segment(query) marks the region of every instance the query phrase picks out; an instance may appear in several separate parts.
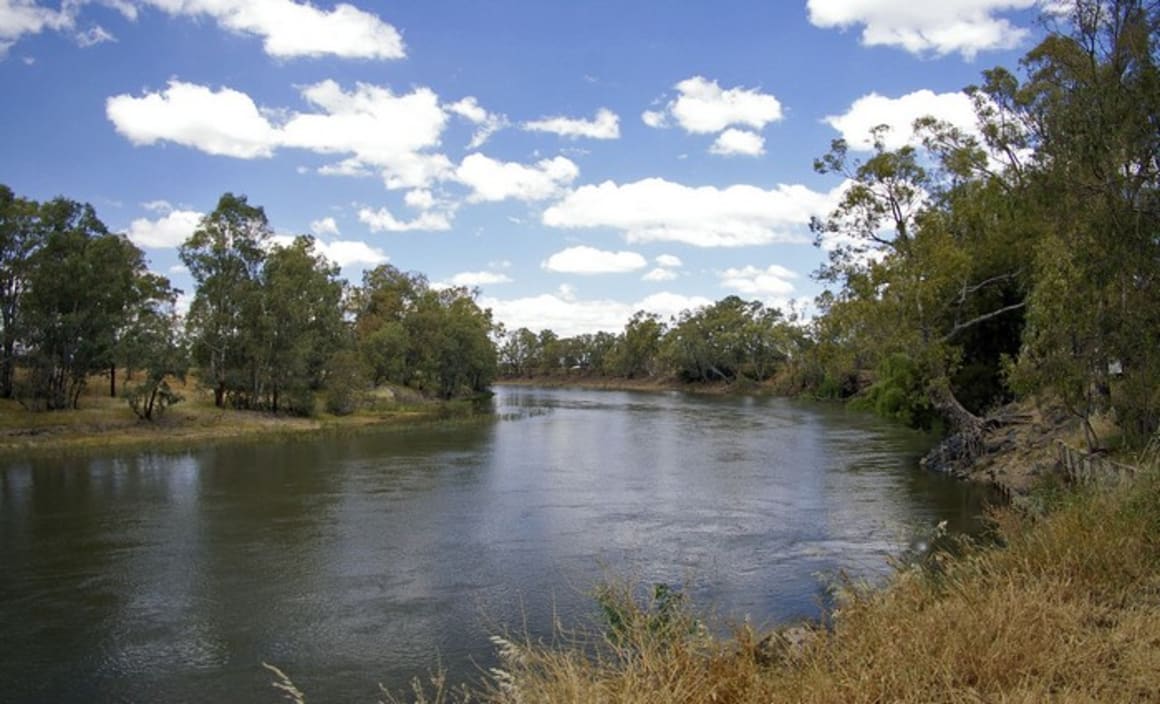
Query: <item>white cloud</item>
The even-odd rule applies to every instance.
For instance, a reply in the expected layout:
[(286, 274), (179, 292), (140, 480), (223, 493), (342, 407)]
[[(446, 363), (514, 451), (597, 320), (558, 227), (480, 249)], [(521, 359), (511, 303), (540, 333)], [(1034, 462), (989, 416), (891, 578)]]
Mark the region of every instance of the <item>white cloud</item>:
[(405, 204), (412, 208), (423, 210), (429, 210), (435, 206), (435, 199), (431, 191), (426, 189), (415, 189), (405, 193), (404, 200)]
[(667, 126), (667, 117), (663, 111), (654, 111), (650, 110), (642, 113), (641, 116), (642, 122), (646, 125), (653, 128), (662, 128)]
[(357, 265), (372, 266), (387, 262), (389, 258), (380, 248), (374, 247), (362, 241), (344, 240), (326, 241), (316, 240), (314, 249), (341, 268)]
[(824, 121), (840, 133), (852, 149), (869, 150), (872, 146), (870, 130), (884, 124), (891, 128), (884, 138), (887, 149), (896, 149), (914, 141), (913, 122), (920, 117), (931, 116), (954, 125), (969, 134), (979, 135), (974, 108), (971, 99), (963, 92), (937, 93), (924, 89), (895, 98), (889, 98), (873, 93), (858, 98), (844, 114), (825, 117)]
[(157, 212), (166, 213), (172, 211), (174, 208), (168, 201), (161, 199), (141, 203), (142, 208), (150, 212)]
[(547, 132), (574, 139), (580, 137), (603, 140), (617, 139), (620, 135), (619, 128), (619, 117), (609, 109), (600, 108), (593, 120), (570, 118), (559, 116), (524, 123), (522, 127), (527, 131)]
[(76, 33), (75, 38), (78, 45), (83, 48), (88, 48), (102, 43), (111, 42), (115, 42), (116, 38), (109, 32), (99, 25), (94, 25), (90, 29)]
[(793, 292), (795, 287), (791, 280), (797, 278), (797, 273), (779, 265), (771, 265), (763, 269), (750, 265), (738, 268), (730, 268), (721, 273), (721, 285), (725, 288), (735, 290), (750, 296), (787, 296)]
[(553, 254), (542, 264), (544, 269), (555, 272), (589, 275), (593, 274), (622, 273), (636, 271), (647, 266), (647, 260), (638, 253), (628, 251), (610, 252), (586, 246), (574, 246)]
[(361, 83), (347, 93), (336, 81), (326, 80), (302, 89), (303, 98), (323, 112), (293, 114), (281, 129), (279, 142), (284, 146), (302, 148), (318, 153), (349, 154), (355, 158), (352, 167), (367, 166), (380, 169), (388, 188), (411, 188), (423, 186), (448, 174), (452, 166), (447, 156), (426, 151), (437, 146), (448, 118), (440, 106), (438, 96), (428, 88), (416, 88), (411, 93), (396, 95), (387, 88)]
[(144, 0), (148, 4), (175, 16), (210, 17), (227, 30), (262, 37), (267, 55), (280, 58), (331, 56), (362, 59), (396, 59), (405, 57), (405, 48), (400, 34), (395, 28), (378, 17), (346, 3), (338, 3), (328, 12), (308, 3), (300, 3), (289, 0)]
[(189, 274), (188, 268), (183, 264), (174, 264), (169, 267), (167, 271), (169, 274), (176, 275), (185, 275)]
[(333, 164), (329, 164), (321, 166), (317, 170), (320, 175), (352, 177), (356, 178), (367, 177), (374, 175), (372, 171), (356, 158), (352, 157)]
[(1001, 14), (1034, 7), (1041, 0), (942, 0), (938, 2), (900, 2), (896, 0), (808, 0), (807, 5), (810, 22), (819, 27), (844, 29), (854, 26), (862, 26), (861, 42), (868, 46), (894, 46), (916, 54), (933, 52), (939, 56), (959, 52), (964, 58), (971, 59), (980, 51), (1013, 48), (1028, 36), (1028, 30), (1014, 25)]
[(480, 106), (476, 98), (469, 96), (447, 106), (448, 111), (466, 119), (478, 127), (467, 149), (475, 149), (481, 146), (495, 133), (509, 124), (506, 116), (489, 112)]
[(652, 282), (661, 282), (675, 280), (678, 276), (676, 273), (668, 269), (658, 267), (651, 270), (642, 277), (642, 280)]
[(260, 112), (248, 95), (228, 88), (215, 91), (203, 86), (172, 80), (163, 92), (146, 94), (140, 98), (121, 94), (106, 101), (106, 113), (118, 132), (137, 145), (150, 145), (160, 141), (168, 141), (195, 148), (207, 153), (246, 159), (272, 156), (279, 134)]
[[(314, 251), (342, 269), (352, 265), (374, 265), (387, 262), (389, 259), (381, 249), (373, 247), (362, 241), (344, 240), (338, 240), (328, 241), (316, 238), (314, 242)], [(289, 247), (295, 242), (297, 236), (280, 234), (272, 237), (269, 241), (270, 247)]]
[(188, 239), (199, 226), (204, 214), (199, 212), (188, 210), (169, 210), (167, 202), (162, 210), (167, 213), (155, 220), (144, 218), (133, 220), (129, 227), (128, 236), (130, 240), (140, 247), (149, 248), (171, 248), (178, 247)]
[(724, 156), (742, 155), (747, 156), (761, 156), (764, 152), (764, 138), (755, 132), (733, 128), (729, 128), (720, 134), (710, 149), (711, 153)]
[(659, 267), (678, 268), (683, 266), (683, 263), (681, 259), (674, 255), (666, 254), (658, 255), (654, 260)]
[(37, 34), (45, 30), (58, 31), (71, 28), (75, 22), (70, 8), (66, 7), (59, 11), (40, 6), (35, 0), (0, 0), (0, 59), (4, 58), (9, 48), (24, 35)]
[(504, 274), (486, 271), (478, 272), (463, 272), (453, 275), (448, 282), (450, 286), (471, 288), (480, 286), (504, 284), (512, 282), (511, 278)]
[(321, 219), (315, 220), (310, 223), (311, 232), (316, 235), (339, 235), (340, 233), (336, 220), (332, 217), (326, 217)]
[(575, 163), (563, 157), (542, 160), (531, 166), (510, 162), (500, 162), (477, 152), (466, 157), (455, 172), (455, 178), (473, 190), (467, 199), (473, 202), (505, 200), (511, 198), (524, 201), (538, 201), (555, 196), (579, 175), (579, 170)]
[(667, 104), (664, 112), (649, 111), (642, 114), (642, 120), (651, 127), (660, 127), (667, 124), (667, 118), (672, 118), (689, 133), (708, 134), (720, 132), (731, 126), (747, 127), (760, 130), (768, 124), (783, 119), (781, 104), (775, 96), (740, 87), (723, 90), (715, 80), (711, 81), (701, 76), (695, 76), (675, 84), (679, 96)]
[(383, 207), (376, 211), (363, 207), (358, 213), (359, 220), (368, 226), (372, 232), (399, 232), (423, 230), (428, 231), (445, 231), (451, 228), (449, 217), (445, 213), (431, 212), (424, 212), (412, 221), (402, 221), (393, 216), (387, 208)]
[(544, 225), (561, 228), (611, 227), (624, 231), (629, 242), (680, 242), (701, 247), (727, 247), (808, 241), (804, 232), (811, 216), (828, 214), (835, 205), (840, 189), (821, 194), (800, 185), (781, 185), (768, 191), (751, 185), (735, 185), (723, 189), (711, 186), (691, 187), (658, 178), (651, 178), (622, 185), (611, 181), (579, 187), (543, 213)]
[(528, 328), (532, 330), (551, 329), (562, 337), (566, 337), (603, 331), (620, 332), (631, 316), (639, 310), (655, 313), (666, 319), (683, 311), (711, 304), (709, 299), (697, 296), (690, 297), (666, 292), (654, 294), (635, 302), (624, 302), (607, 299), (584, 300), (575, 297), (570, 289), (564, 292), (508, 300), (481, 296), (480, 305), (492, 310), (496, 320), (503, 323), (508, 329)]
[(242, 158), (270, 157), (280, 147), (298, 148), (321, 154), (345, 154), (344, 160), (318, 170), (327, 175), (365, 175), (370, 168), (379, 170), (388, 188), (417, 188), (448, 176), (453, 166), (446, 156), (429, 150), (437, 147), (448, 117), (439, 104), (438, 96), (426, 87), (399, 96), (382, 87), (359, 83), (349, 92), (330, 80), (303, 87), (301, 96), (320, 111), (288, 113), (281, 125), (275, 125), (265, 116), (286, 112), (260, 109), (247, 94), (228, 88), (214, 89), (173, 79), (165, 90), (140, 96), (120, 95), (107, 99), (106, 112), (118, 131), (137, 145), (169, 140), (207, 153)]

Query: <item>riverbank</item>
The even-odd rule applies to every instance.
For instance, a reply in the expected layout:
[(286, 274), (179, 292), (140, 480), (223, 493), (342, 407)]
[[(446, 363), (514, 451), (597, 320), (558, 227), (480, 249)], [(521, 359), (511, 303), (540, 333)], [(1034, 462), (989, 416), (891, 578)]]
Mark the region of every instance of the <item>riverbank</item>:
[(94, 394), (83, 396), (78, 410), (30, 413), (14, 401), (0, 401), (0, 456), (36, 454), (67, 454), (106, 450), (138, 450), (177, 449), (219, 442), (299, 438), (328, 433), (357, 432), (466, 418), (477, 414), (471, 401), (439, 401), (410, 398), (397, 402), (385, 403), (344, 416), (321, 413), (309, 418), (218, 408), (196, 391), (185, 391), (191, 398), (173, 407), (162, 418), (152, 421), (138, 420), (123, 399)]

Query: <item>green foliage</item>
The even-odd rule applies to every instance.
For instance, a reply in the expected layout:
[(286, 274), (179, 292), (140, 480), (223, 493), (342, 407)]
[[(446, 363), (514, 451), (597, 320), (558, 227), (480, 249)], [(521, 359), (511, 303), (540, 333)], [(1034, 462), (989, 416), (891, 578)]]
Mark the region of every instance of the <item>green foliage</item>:
[(327, 365), (325, 376), (325, 387), (327, 394), (326, 408), (328, 412), (340, 416), (352, 414), (363, 405), (369, 381), (365, 366), (356, 351), (349, 349), (340, 349), (332, 355)]
[[(477, 305), (471, 292), (464, 288), (432, 289), (422, 275), (402, 272), (391, 265), (382, 265), (364, 274), (363, 285), (352, 293), (351, 304), (354, 315), (355, 344), (375, 383), (395, 383), (447, 399), (479, 393), (489, 387), (498, 370), (497, 352), (491, 337), (494, 327), (490, 312)], [(531, 363), (522, 350), (517, 363), (523, 365)]]
[(876, 380), (852, 406), (868, 409), (883, 417), (895, 420), (915, 428), (930, 429), (936, 419), (921, 372), (914, 360), (902, 353), (895, 353), (884, 359), (878, 367)]
[(602, 584), (594, 591), (594, 597), (601, 610), (608, 640), (615, 645), (625, 645), (639, 643), (645, 640), (652, 642), (668, 642), (682, 640), (698, 632), (700, 624), (690, 613), (687, 595), (681, 590), (664, 583), (655, 583), (644, 599), (640, 599), (631, 585), (623, 584)]

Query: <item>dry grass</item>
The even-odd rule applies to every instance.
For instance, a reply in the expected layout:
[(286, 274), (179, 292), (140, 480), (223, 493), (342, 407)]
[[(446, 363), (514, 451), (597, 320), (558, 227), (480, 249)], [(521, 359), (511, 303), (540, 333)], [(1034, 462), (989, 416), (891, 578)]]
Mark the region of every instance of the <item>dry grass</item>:
[(301, 438), (325, 432), (348, 432), (445, 420), (467, 415), (470, 405), (427, 401), (412, 395), (401, 398), (382, 398), (369, 409), (341, 417), (323, 413), (309, 418), (216, 408), (210, 392), (190, 383), (172, 380), (172, 387), (185, 398), (161, 418), (152, 422), (139, 420), (123, 398), (108, 397), (108, 381), (95, 376), (81, 397), (78, 409), (46, 412), (30, 412), (14, 400), (0, 400), (0, 454), (23, 455), (34, 453), (82, 453), (107, 449), (128, 449), (183, 448), (213, 442), (263, 438)]
[(1057, 496), (1054, 511), (1041, 518), (1006, 510), (995, 515), (1000, 546), (970, 550), (964, 556), (936, 561), (933, 567), (902, 569), (886, 589), (846, 588), (830, 629), (819, 628), (788, 638), (740, 627), (730, 639), (713, 638), (686, 616), (665, 621), (676, 626), (657, 629), (655, 607), (623, 591), (621, 603), (628, 609), (620, 629), (551, 645), (497, 641), (502, 667), (492, 673), (489, 687), (458, 699), (509, 704), (557, 703), (790, 702), (838, 703), (879, 702), (1160, 702), (1160, 473), (1154, 468), (1131, 485), (1103, 493), (1071, 493)]

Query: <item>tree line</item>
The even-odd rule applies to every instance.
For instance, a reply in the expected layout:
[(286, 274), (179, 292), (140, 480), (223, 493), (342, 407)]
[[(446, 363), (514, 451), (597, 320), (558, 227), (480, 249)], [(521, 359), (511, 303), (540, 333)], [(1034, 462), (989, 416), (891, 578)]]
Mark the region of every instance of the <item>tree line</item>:
[(352, 413), (373, 384), (397, 383), (443, 400), (487, 390), (496, 372), (492, 314), (476, 305), (473, 292), (463, 288), (433, 289), (424, 277), (385, 264), (365, 273), (358, 287), (340, 279), (338, 269), (317, 251), (314, 239), (303, 234), (287, 242), (276, 239), (263, 209), (227, 192), (178, 250), (196, 286), (187, 315), (179, 316), (175, 307), (179, 293), (166, 278), (148, 271), (142, 252), (123, 235), (109, 232), (91, 206), (60, 197), (41, 204), (0, 187), (0, 394), (36, 410), (75, 408), (86, 385), (96, 374), (108, 377), (111, 395), (118, 395), (117, 368), (140, 373), (135, 383), (121, 391), (139, 417), (151, 419), (179, 400), (169, 381), (192, 370), (201, 385), (212, 392), (215, 406), (306, 415), (314, 413), (320, 392), (333, 413)]

